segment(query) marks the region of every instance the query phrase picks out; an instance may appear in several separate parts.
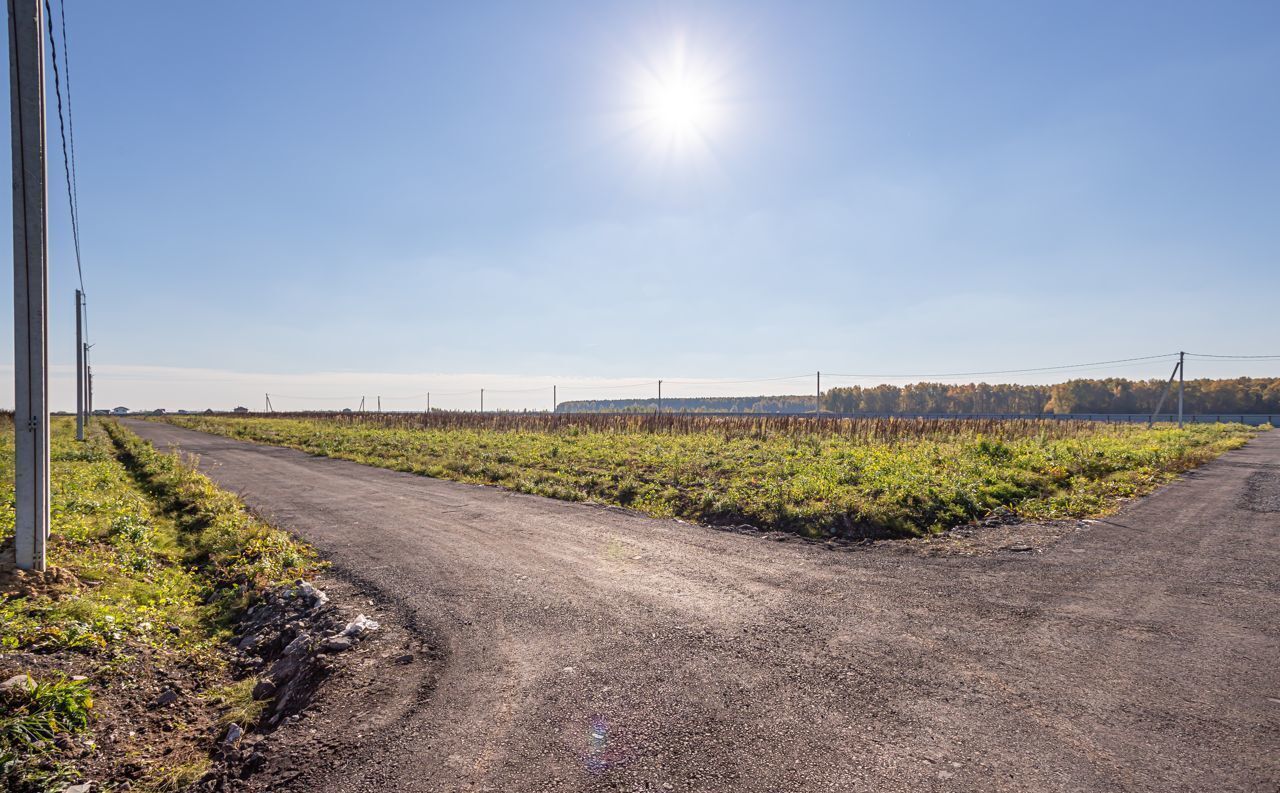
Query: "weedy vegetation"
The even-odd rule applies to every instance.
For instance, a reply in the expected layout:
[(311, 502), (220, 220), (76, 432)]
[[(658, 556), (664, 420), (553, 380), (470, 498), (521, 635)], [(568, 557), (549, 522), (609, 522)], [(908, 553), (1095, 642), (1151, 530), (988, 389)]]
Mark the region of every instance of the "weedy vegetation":
[(58, 737), (82, 734), (88, 729), (93, 700), (87, 682), (55, 676), (40, 680), (26, 677), (0, 691), (0, 781), (18, 776), (21, 783), (44, 787), (60, 784), (71, 777), (72, 773), (65, 765), (54, 762), (31, 763), (32, 754), (43, 755), (42, 747), (51, 746)]
[[(75, 441), (72, 420), (56, 419), (52, 428), (51, 533), (46, 574), (23, 575), (10, 569), (0, 575), (0, 680), (29, 674), (34, 686), (14, 686), (0, 693), (0, 789), (16, 791), (57, 790), (85, 775), (131, 781), (133, 789), (179, 789), (198, 768), (202, 774), (223, 711), (235, 710), (242, 717), (242, 704), (200, 693), (220, 691), (232, 683), (222, 648), (236, 613), (268, 585), (308, 574), (318, 566), (313, 551), (254, 519), (232, 495), (218, 489), (178, 457), (160, 453), (116, 424), (94, 422), (84, 443)], [(14, 529), (12, 416), (0, 418), (0, 546), (11, 540)], [(182, 700), (165, 709), (147, 707), (157, 688), (181, 680)], [(141, 738), (124, 737), (139, 723), (152, 725)]]
[(173, 416), (162, 419), (180, 426), (433, 477), (500, 486), (521, 492), (574, 501), (595, 501), (715, 525), (745, 524), (813, 536), (913, 536), (936, 532), (986, 516), (1001, 508), (1035, 519), (1098, 516), (1247, 441), (1258, 430), (1232, 424), (1196, 425), (1183, 429), (1050, 420), (826, 419), (798, 416), (715, 417), (691, 415), (431, 414), (334, 414), (281, 417)]

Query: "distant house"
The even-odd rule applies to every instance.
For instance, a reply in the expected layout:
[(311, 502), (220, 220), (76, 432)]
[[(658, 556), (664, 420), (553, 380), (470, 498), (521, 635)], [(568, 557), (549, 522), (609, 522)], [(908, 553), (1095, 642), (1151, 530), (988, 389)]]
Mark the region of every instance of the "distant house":
[(157, 408), (152, 411), (152, 415), (161, 415), (165, 413), (165, 408)]
[(119, 406), (112, 409), (110, 413), (117, 415), (125, 415), (129, 413), (129, 409), (123, 406)]
[(93, 412), (94, 415), (109, 415), (110, 411), (106, 409), (95, 409)]
[(232, 412), (240, 414), (244, 413), (248, 413), (249, 409), (245, 407), (241, 406), (237, 406)]
[(214, 413), (214, 412), (211, 408), (207, 408), (204, 412), (206, 414), (210, 415)]

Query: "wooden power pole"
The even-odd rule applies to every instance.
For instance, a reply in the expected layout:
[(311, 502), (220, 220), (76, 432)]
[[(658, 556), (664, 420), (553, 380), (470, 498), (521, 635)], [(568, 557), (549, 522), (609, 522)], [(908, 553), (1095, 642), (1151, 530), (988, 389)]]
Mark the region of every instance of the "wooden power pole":
[(21, 569), (43, 571), (50, 523), (48, 366), (47, 343), (47, 218), (44, 71), (44, 20), (41, 0), (8, 0), (12, 149), (15, 351), (15, 561)]

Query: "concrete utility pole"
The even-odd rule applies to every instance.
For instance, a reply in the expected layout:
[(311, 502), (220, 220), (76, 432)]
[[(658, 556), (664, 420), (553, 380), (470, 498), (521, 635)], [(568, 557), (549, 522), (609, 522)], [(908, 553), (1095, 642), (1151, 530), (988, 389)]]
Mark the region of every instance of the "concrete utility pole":
[(558, 404), (557, 387), (556, 385), (553, 385), (553, 406), (552, 411), (553, 415), (556, 412)]
[(381, 413), (382, 412), (381, 403), (381, 399), (380, 395), (377, 395), (376, 400), (377, 398), (377, 412)]
[(662, 380), (657, 381), (657, 407), (656, 412), (659, 416), (661, 414), (662, 404)]
[(8, 0), (12, 153), (15, 351), (15, 560), (19, 568), (43, 572), (50, 521), (49, 494), (49, 422), (47, 356), (47, 199), (46, 187), (43, 9), (40, 0)]
[(77, 386), (76, 407), (76, 432), (77, 440), (84, 441), (84, 428), (86, 419), (85, 408), (86, 387), (85, 382), (85, 349), (83, 340), (82, 321), (83, 311), (82, 302), (83, 298), (81, 290), (77, 289), (75, 293), (76, 319), (76, 359), (77, 365), (76, 382)]
[(480, 390), (480, 412), (483, 413), (484, 411), (484, 390), (482, 387)]
[(86, 343), (83, 347), (85, 379), (85, 420), (87, 425), (91, 422), (93, 414), (93, 401), (92, 370), (90, 362), (90, 351), (92, 346)]
[(82, 345), (83, 358), (84, 386), (81, 392), (84, 396), (84, 402), (85, 406), (84, 415), (84, 422), (86, 427), (90, 424), (92, 417), (91, 378), (91, 369), (89, 363), (89, 353), (91, 345), (86, 343)]
[(820, 414), (821, 412), (821, 375), (819, 370), (816, 374), (816, 385), (815, 408), (815, 415)]
[(1179, 379), (1178, 384), (1178, 425), (1179, 429), (1183, 429), (1184, 385), (1184, 375), (1185, 355), (1185, 351), (1180, 351), (1179, 355), (1178, 374)]

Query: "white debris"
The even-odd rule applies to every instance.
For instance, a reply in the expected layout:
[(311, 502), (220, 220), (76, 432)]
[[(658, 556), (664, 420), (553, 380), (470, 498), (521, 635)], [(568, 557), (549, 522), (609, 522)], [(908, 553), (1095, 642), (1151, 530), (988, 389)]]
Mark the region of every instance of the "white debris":
[(355, 638), (359, 637), (368, 632), (376, 631), (380, 628), (380, 624), (363, 614), (359, 614), (356, 619), (347, 625), (339, 635)]

